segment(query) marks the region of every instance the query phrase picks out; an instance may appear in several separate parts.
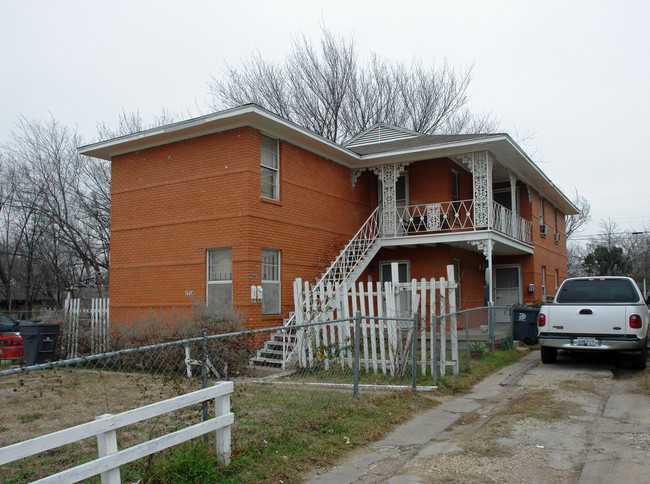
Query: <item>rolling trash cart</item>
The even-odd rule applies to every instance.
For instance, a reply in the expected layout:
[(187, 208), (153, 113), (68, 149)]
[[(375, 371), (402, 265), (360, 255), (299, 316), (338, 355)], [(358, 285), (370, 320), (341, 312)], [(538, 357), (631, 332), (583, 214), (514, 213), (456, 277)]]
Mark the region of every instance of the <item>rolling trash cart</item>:
[(40, 364), (55, 360), (56, 343), (59, 335), (60, 328), (59, 324), (41, 323), (21, 322), (19, 331), (24, 341), (24, 360), (27, 365)]
[(540, 309), (523, 306), (513, 306), (512, 311), (513, 339), (528, 345), (536, 345), (538, 332), (537, 320)]

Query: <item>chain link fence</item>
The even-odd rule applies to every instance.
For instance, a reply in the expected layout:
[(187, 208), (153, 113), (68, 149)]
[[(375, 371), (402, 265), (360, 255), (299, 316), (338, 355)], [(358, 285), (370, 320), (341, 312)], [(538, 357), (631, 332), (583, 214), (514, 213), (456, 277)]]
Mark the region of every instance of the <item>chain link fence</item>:
[[(204, 335), (153, 344), (142, 344), (154, 339), (182, 333), (162, 330), (166, 322), (155, 319), (139, 326), (130, 325), (113, 334), (110, 352), (65, 359), (24, 367), (13, 365), (0, 365), (0, 394), (2, 398), (3, 418), (0, 427), (0, 447), (90, 421), (103, 414), (117, 413), (192, 391), (221, 380), (233, 380), (235, 387), (231, 405), (235, 418), (232, 434), (234, 456), (244, 449), (256, 449), (260, 452), (288, 439), (300, 441), (307, 433), (326, 433), (349, 412), (358, 396), (383, 391), (432, 390), (445, 364), (455, 372), (471, 367), (470, 348), (483, 344), (482, 351), (488, 351), (488, 344), (511, 341), (512, 324), (496, 322), (496, 311), (508, 312), (510, 308), (480, 308), (437, 317), (431, 322), (421, 321), (417, 314), (410, 318), (371, 318), (358, 314), (356, 318), (252, 331), (228, 331), (239, 327), (231, 318), (218, 317), (218, 321), (185, 322), (184, 328)], [(10, 482), (29, 482), (94, 457), (95, 442), (81, 442), (0, 467), (0, 476), (11, 476)], [(127, 447), (197, 422), (214, 410), (198, 406), (125, 429), (118, 440)], [(122, 478), (137, 482), (151, 461), (135, 463), (123, 469)], [(450, 338), (455, 332), (459, 345), (453, 345)], [(65, 356), (65, 347), (59, 346), (59, 354)], [(129, 344), (140, 343), (137, 347), (123, 347)]]

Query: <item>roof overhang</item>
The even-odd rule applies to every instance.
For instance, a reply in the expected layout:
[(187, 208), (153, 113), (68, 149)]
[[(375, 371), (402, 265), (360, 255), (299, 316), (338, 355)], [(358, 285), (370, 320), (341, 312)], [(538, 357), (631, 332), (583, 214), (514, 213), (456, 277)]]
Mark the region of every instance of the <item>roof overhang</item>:
[(320, 136), (254, 104), (247, 105), (207, 115), (80, 147), (80, 154), (107, 160), (119, 155), (241, 127), (250, 126), (269, 136), (282, 139), (332, 161), (353, 169), (363, 169), (396, 162), (410, 162), (456, 156), (476, 151), (487, 150), (492, 153), (500, 166), (540, 193), (566, 214), (578, 213), (577, 208), (550, 180), (527, 155), (507, 134), (489, 135), (478, 135), (474, 138), (435, 144), (426, 146), (364, 155), (360, 155)]

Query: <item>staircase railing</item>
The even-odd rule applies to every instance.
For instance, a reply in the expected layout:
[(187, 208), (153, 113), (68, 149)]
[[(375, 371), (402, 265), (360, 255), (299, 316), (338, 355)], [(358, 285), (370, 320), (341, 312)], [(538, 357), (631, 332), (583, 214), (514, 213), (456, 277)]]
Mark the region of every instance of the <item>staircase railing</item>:
[[(348, 243), (335, 260), (328, 268), (323, 275), (311, 289), (310, 294), (302, 300), (307, 302), (312, 295), (320, 292), (321, 287), (326, 287), (330, 282), (334, 288), (338, 283), (339, 287), (354, 271), (376, 243), (381, 231), (381, 220), (379, 207), (377, 207), (368, 218), (352, 239)], [(296, 322), (296, 312), (287, 320), (285, 320), (285, 327), (293, 326)], [(291, 360), (295, 352), (295, 349), (285, 356), (282, 366), (284, 369), (287, 363)], [(308, 310), (303, 302), (303, 307), (296, 310), (302, 310), (303, 314)]]
[(330, 281), (333, 285), (342, 283), (357, 267), (361, 261), (373, 246), (380, 234), (380, 212), (379, 207), (377, 207), (331, 265), (314, 287), (314, 291), (319, 291), (321, 287), (326, 286)]

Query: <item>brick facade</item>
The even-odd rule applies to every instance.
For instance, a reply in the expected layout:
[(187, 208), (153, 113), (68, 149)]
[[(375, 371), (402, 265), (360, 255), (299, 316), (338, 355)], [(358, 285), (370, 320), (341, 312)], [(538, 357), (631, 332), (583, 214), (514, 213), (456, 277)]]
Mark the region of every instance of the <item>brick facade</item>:
[[(285, 140), (279, 139), (279, 201), (260, 197), (260, 130), (252, 127), (241, 127), (112, 156), (111, 258), (110, 277), (112, 318), (125, 321), (144, 312), (186, 308), (206, 299), (206, 251), (210, 248), (232, 248), (232, 302), (241, 312), (249, 329), (276, 326), (293, 310), (292, 282), (298, 277), (313, 282), (329, 265), (377, 206), (378, 178), (371, 170), (364, 170), (353, 185), (351, 169)], [(540, 235), (540, 194), (519, 181), (520, 216), (532, 221), (534, 255), (494, 256), (494, 265), (515, 265), (521, 268), (523, 303), (541, 302), (542, 266), (546, 267), (546, 294), (554, 294), (556, 272), (560, 283), (566, 276), (566, 240), (563, 214), (543, 198), (544, 222), (550, 227), (548, 235)], [(486, 260), (482, 253), (441, 244), (381, 249), (358, 281), (379, 280), (379, 264), (385, 261), (408, 261), (413, 279), (446, 277), (446, 265), (459, 261), (462, 309), (486, 304), (485, 272)], [(407, 166), (410, 205), (452, 200), (452, 170), (458, 174), (458, 199), (469, 200), (473, 198), (472, 174), (449, 158), (416, 161)], [(261, 284), (261, 253), (264, 248), (280, 250), (281, 315), (262, 315), (261, 304), (250, 302), (250, 286)], [(556, 243), (554, 233), (561, 234)]]

